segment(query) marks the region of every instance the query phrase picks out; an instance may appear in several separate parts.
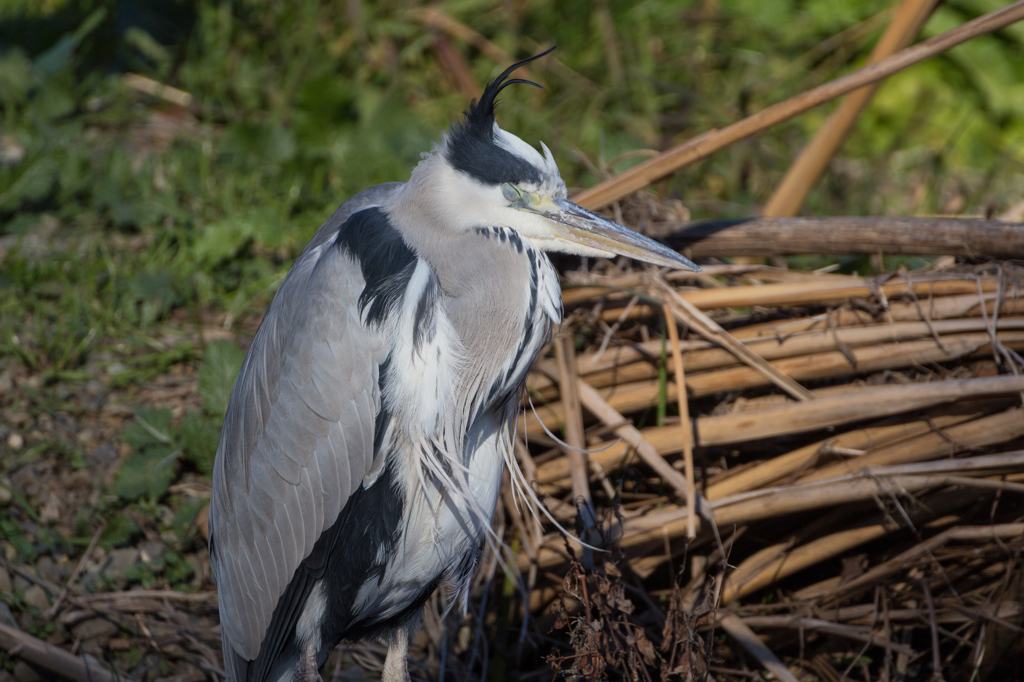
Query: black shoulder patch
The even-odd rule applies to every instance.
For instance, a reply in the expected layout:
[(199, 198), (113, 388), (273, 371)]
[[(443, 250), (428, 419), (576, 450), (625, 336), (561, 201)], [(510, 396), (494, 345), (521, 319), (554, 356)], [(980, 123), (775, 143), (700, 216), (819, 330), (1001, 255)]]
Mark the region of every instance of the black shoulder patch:
[(361, 313), (369, 306), (368, 322), (379, 323), (398, 305), (416, 266), (416, 255), (406, 244), (383, 210), (377, 206), (353, 214), (340, 228), (334, 242), (335, 247), (344, 249), (359, 263), (365, 282), (365, 287), (359, 299)]

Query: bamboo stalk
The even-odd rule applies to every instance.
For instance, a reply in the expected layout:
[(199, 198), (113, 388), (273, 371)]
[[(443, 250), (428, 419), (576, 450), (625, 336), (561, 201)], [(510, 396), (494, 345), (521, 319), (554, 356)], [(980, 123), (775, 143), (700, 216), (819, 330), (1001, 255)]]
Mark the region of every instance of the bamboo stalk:
[(698, 442), (703, 445), (731, 443), (809, 431), (858, 420), (877, 418), (924, 408), (969, 397), (1017, 392), (1024, 381), (1024, 377), (1002, 376), (986, 378), (945, 381), (866, 389), (851, 394), (819, 399), (810, 404), (799, 403), (753, 412), (697, 418)]
[[(627, 445), (635, 450), (640, 458), (658, 474), (664, 481), (675, 489), (681, 499), (685, 500), (694, 493), (688, 481), (661, 456), (655, 447), (645, 440), (643, 434), (605, 401), (590, 385), (580, 379), (579, 386), (579, 395), (583, 405), (606, 425), (620, 425), (614, 430), (615, 435), (623, 439)], [(532, 480), (536, 480), (536, 472)]]
[[(929, 461), (904, 464), (867, 467), (852, 473), (844, 474), (834, 478), (809, 481), (760, 490), (750, 491), (715, 500), (712, 506), (716, 508), (742, 503), (755, 499), (768, 499), (795, 489), (812, 485), (831, 486), (859, 480), (877, 480), (888, 478), (895, 480), (901, 477), (932, 477), (928, 480), (937, 485), (947, 485), (950, 479), (967, 480), (969, 474), (982, 476), (1002, 471), (1018, 471), (1024, 464), (1024, 451), (1017, 450), (994, 455), (978, 456), (961, 459), (946, 459), (934, 462)], [(997, 483), (1005, 481), (981, 481), (972, 479), (971, 486), (990, 487), (987, 483)], [(1020, 490), (1015, 482), (1006, 489), (1016, 491)], [(916, 439), (915, 443), (919, 446), (928, 444)], [(955, 485), (968, 485), (958, 481)], [(947, 428), (947, 433), (953, 432)]]
[(808, 467), (819, 457), (819, 453), (827, 447), (838, 447), (860, 450), (874, 449), (926, 433), (936, 428), (940, 429), (983, 416), (978, 414), (968, 415), (944, 415), (849, 431), (827, 439), (819, 441), (755, 465), (717, 482), (708, 484), (704, 495), (710, 500), (717, 500), (744, 491), (762, 487)]
[[(871, 498), (879, 492), (876, 479), (843, 480), (816, 487), (804, 486), (821, 480), (819, 471), (801, 480), (799, 484), (773, 494), (741, 499), (735, 502), (724, 500), (713, 503), (714, 517), (719, 526), (778, 516), (788, 513)], [(1010, 440), (1024, 434), (1024, 409), (1015, 408), (1005, 412), (951, 427), (942, 436), (930, 434), (873, 453), (885, 455), (872, 458), (872, 464), (921, 461), (948, 453), (953, 442), (961, 449), (985, 446)], [(654, 539), (665, 532), (671, 537), (681, 536), (687, 525), (685, 508), (667, 508), (624, 523), (622, 547), (633, 546)], [(936, 479), (925, 476), (893, 476), (888, 478), (899, 489), (911, 492), (936, 485)], [(832, 474), (848, 473), (837, 468)], [(945, 448), (936, 446), (936, 441), (941, 441)], [(870, 455), (856, 459), (858, 464)]]
[[(1024, 377), (1004, 376), (987, 378), (935, 382), (902, 386), (871, 387), (846, 396), (822, 398), (812, 402), (791, 404), (781, 407), (733, 415), (720, 415), (695, 418), (696, 430), (703, 444), (726, 444), (791, 433), (797, 429), (808, 430), (833, 426), (846, 422), (880, 418), (967, 398), (989, 395), (1009, 395), (1024, 389)], [(644, 439), (663, 455), (681, 452), (683, 447), (677, 433), (654, 427), (641, 430)], [(555, 459), (537, 466), (536, 481), (540, 484), (563, 480), (570, 475), (568, 462), (563, 459)], [(606, 470), (617, 467), (630, 451), (629, 445), (621, 443), (591, 454)]]
[(668, 328), (672, 351), (677, 400), (679, 412), (679, 437), (683, 444), (684, 466), (686, 481), (686, 499), (689, 524), (687, 530), (687, 537), (692, 540), (696, 537), (696, 501), (693, 455), (692, 423), (689, 415), (688, 404), (685, 388), (685, 374), (676, 322), (673, 318), (673, 308), (667, 302), (664, 306), (665, 323)]
[[(856, 284), (859, 278), (852, 275), (791, 270), (759, 264), (741, 265), (717, 265), (711, 264), (702, 266), (701, 274), (688, 271), (673, 271), (660, 275), (668, 282), (688, 282), (708, 277), (749, 275), (766, 282), (817, 282), (829, 280), (844, 280)], [(604, 276), (588, 275), (584, 280), (575, 279), (563, 287), (563, 304), (569, 306), (607, 295), (611, 291), (634, 290), (639, 288), (647, 275), (641, 272), (614, 276)]]
[(667, 243), (676, 250), (686, 250), (690, 258), (715, 258), (749, 256), (780, 256), (804, 254), (875, 254), (882, 252), (888, 255), (949, 255), (962, 257), (1008, 259), (1024, 257), (1024, 223), (974, 218), (919, 217), (844, 217), (757, 218), (700, 221), (687, 223), (667, 223), (659, 225)]
[[(978, 333), (944, 336), (941, 346), (933, 339), (855, 348), (846, 353), (835, 351), (779, 360), (773, 366), (793, 379), (810, 380), (862, 374), (956, 359), (989, 352), (991, 338), (987, 333)], [(691, 374), (687, 378), (687, 389), (690, 396), (699, 397), (767, 385), (767, 381), (761, 373), (746, 367), (733, 367), (711, 372)], [(698, 444), (708, 445), (732, 442), (731, 435), (737, 431), (755, 433), (750, 423), (759, 413), (751, 412), (697, 418)], [(655, 404), (659, 388), (656, 380), (598, 389), (600, 396), (619, 412), (625, 414), (640, 410)], [(563, 420), (564, 410), (559, 403), (537, 406), (537, 414), (529, 413), (524, 416), (523, 427), (529, 435), (541, 435), (545, 431), (538, 418), (551, 430)], [(999, 333), (998, 338), (1004, 346), (1015, 350), (1024, 348), (1024, 331)], [(750, 437), (764, 437), (780, 434), (787, 424), (763, 424), (764, 429), (772, 431)], [(872, 413), (850, 418), (871, 418)], [(675, 392), (674, 381), (669, 390)]]
[[(851, 349), (877, 344), (884, 341), (897, 342), (967, 332), (984, 332), (994, 327), (998, 330), (1024, 330), (1024, 317), (1000, 317), (995, 322), (978, 318), (939, 320), (932, 322), (904, 322), (798, 332), (783, 336), (744, 339), (744, 345), (764, 360), (771, 361), (847, 348)], [(656, 362), (660, 341), (652, 341), (632, 347), (609, 349), (599, 356), (595, 353), (580, 355), (578, 366), (581, 374), (592, 387), (599, 388), (657, 378)], [(738, 362), (734, 354), (722, 348), (695, 348), (682, 351), (683, 361), (691, 373), (736, 366)], [(554, 383), (542, 373), (534, 372), (528, 379), (528, 388), (549, 402), (559, 397)], [(548, 363), (543, 361), (537, 365), (548, 370)]]
[[(883, 81), (879, 80), (849, 93), (791, 166), (762, 211), (762, 215), (778, 217), (795, 215), (827, 166), (829, 161), (840, 147), (863, 109), (868, 104)], [(933, 9), (937, 0), (902, 0), (894, 17), (869, 56), (868, 63), (874, 64), (906, 47), (910, 44)]]
[(0, 648), (54, 674), (72, 680), (84, 682), (113, 682), (114, 676), (102, 666), (79, 657), (4, 623), (0, 623)]
[(804, 631), (813, 631), (828, 634), (835, 634), (841, 637), (862, 641), (870, 644), (913, 656), (916, 652), (909, 647), (892, 641), (882, 633), (874, 631), (867, 627), (860, 627), (848, 625), (841, 625), (824, 619), (787, 615), (785, 616), (746, 616), (741, 619), (749, 626), (761, 628), (770, 627), (793, 629)]
[[(679, 291), (680, 296), (702, 310), (733, 308), (825, 305), (844, 302), (857, 298), (872, 298), (877, 295), (889, 299), (911, 293), (920, 298), (966, 294), (978, 296), (979, 292), (993, 292), (999, 288), (998, 280), (985, 278), (980, 282), (957, 279), (944, 280), (914, 281), (910, 287), (904, 282), (876, 286), (869, 280), (862, 280), (865, 284), (851, 285), (841, 281), (827, 280), (815, 286), (808, 283), (785, 283)], [(660, 308), (641, 303), (635, 306), (624, 318), (629, 320), (660, 315)], [(616, 322), (622, 315), (622, 310), (610, 308), (601, 313), (601, 319), (607, 322)]]
[[(666, 302), (664, 308), (669, 320), (673, 317), (679, 322), (690, 326), (707, 339), (722, 346), (755, 371), (759, 373), (780, 388), (799, 400), (811, 400), (815, 398), (814, 394), (780, 371), (748, 348), (734, 339), (728, 332), (664, 283), (656, 284), (655, 291), (663, 297)], [(683, 378), (681, 354), (677, 362), (677, 382)], [(681, 384), (679, 388), (680, 402), (685, 403), (685, 393)], [(677, 333), (674, 326), (670, 326), (670, 333), (674, 338)], [(678, 343), (674, 348), (674, 353), (679, 353)]]
[[(934, 339), (926, 338), (898, 343), (872, 345), (841, 351), (832, 351), (776, 360), (772, 365), (788, 376), (801, 381), (809, 381), (853, 375), (861, 375), (898, 368), (945, 362), (955, 359), (991, 353), (988, 334), (980, 333), (949, 335), (942, 338), (941, 344)], [(712, 372), (692, 374), (687, 385), (692, 396), (697, 397), (768, 385), (760, 374), (746, 367), (733, 367)], [(1016, 349), (1024, 346), (1024, 330), (999, 334), (999, 338), (1007, 347)]]
[(856, 472), (868, 467), (921, 461), (969, 447), (983, 447), (1011, 440), (1024, 434), (1024, 409), (1017, 408), (988, 417), (952, 426), (941, 432), (931, 432), (907, 441), (901, 441), (854, 459), (841, 461), (807, 473), (800, 480), (804, 482), (812, 482)]
[(585, 506), (587, 511), (584, 515), (584, 526), (589, 530), (597, 519), (593, 512), (593, 506), (589, 485), (588, 467), (585, 450), (586, 444), (583, 427), (582, 409), (576, 388), (579, 384), (579, 378), (575, 366), (575, 352), (570, 335), (561, 334), (556, 337), (555, 347), (559, 370), (560, 392), (562, 396), (563, 415), (565, 415), (565, 430), (568, 447), (563, 449), (570, 466), (573, 496), (577, 503)]
[[(681, 289), (676, 292), (699, 309), (708, 310), (735, 307), (827, 304), (859, 297), (870, 297), (877, 292), (892, 298), (911, 290), (906, 279), (890, 281), (881, 285), (872, 278), (849, 276), (839, 276), (776, 282), (698, 289)], [(936, 274), (919, 276), (909, 279), (913, 291), (921, 295), (941, 296), (965, 294), (978, 295), (978, 278)], [(637, 278), (630, 287), (617, 287), (589, 286), (582, 290), (583, 295), (573, 297), (573, 303), (584, 303), (600, 297), (623, 300), (631, 298), (643, 281), (641, 276), (630, 276)], [(995, 291), (998, 287), (998, 278), (982, 277), (980, 281), (985, 292)], [(575, 293), (581, 290), (571, 289), (567, 293)], [(569, 304), (563, 293), (563, 303)]]
[(994, 31), (1024, 18), (1024, 0), (1020, 0), (900, 52), (883, 60), (770, 107), (723, 129), (710, 131), (627, 170), (623, 173), (574, 196), (574, 202), (593, 210), (605, 206), (653, 183), (685, 166), (735, 142), (742, 140), (830, 100), (872, 83), (975, 37)]
[[(776, 616), (742, 616), (743, 620), (752, 627), (771, 628), (775, 627), (790, 628), (825, 629), (828, 624), (836, 625), (835, 621), (825, 619), (824, 615), (819, 619), (796, 617), (792, 615)], [(878, 607), (874, 604), (865, 604), (835, 610), (842, 613), (844, 623), (869, 623), (876, 619)], [(1003, 602), (998, 604), (980, 605), (977, 610), (993, 617), (1010, 620), (1020, 615), (1023, 610), (1018, 602)], [(951, 608), (937, 610), (937, 623), (964, 623), (974, 619), (970, 616)], [(919, 621), (923, 615), (921, 609), (891, 609), (888, 614), (890, 620)], [(893, 651), (901, 651), (902, 645), (892, 643)], [(859, 612), (865, 614), (854, 618), (853, 614)]]
[[(808, 480), (751, 495), (742, 495), (712, 503), (714, 519), (720, 528), (774, 518), (788, 514), (873, 499), (881, 495), (899, 494), (904, 495), (935, 488), (961, 484), (929, 463), (924, 466), (889, 469), (881, 468), (828, 481)], [(685, 508), (672, 506), (626, 520), (622, 525), (620, 547), (627, 549), (684, 537), (690, 520)], [(975, 448), (1014, 439), (1024, 434), (1024, 408), (1016, 408), (948, 429), (945, 434), (963, 449)], [(949, 450), (937, 449), (925, 438), (919, 438), (909, 445), (905, 444), (900, 454), (915, 453), (912, 457), (889, 458), (894, 461), (907, 462), (942, 456)], [(536, 560), (541, 569), (564, 562), (564, 556), (548, 543), (539, 549)], [(845, 547), (844, 543), (855, 541), (860, 535), (852, 533), (839, 537), (838, 543), (815, 545), (815, 552), (825, 547)], [(797, 561), (789, 566), (795, 571), (806, 566), (815, 553), (797, 556)], [(1021, 458), (1018, 453), (1005, 453), (1004, 462), (1011, 466)], [(978, 472), (978, 467), (962, 466), (962, 473)], [(866, 534), (864, 542), (874, 537), (871, 532)], [(931, 505), (936, 514), (939, 507)], [(995, 459), (985, 464), (994, 465)]]
[(719, 618), (719, 623), (725, 631), (755, 658), (759, 661), (764, 668), (771, 672), (774, 678), (788, 682), (799, 682), (780, 659), (772, 652), (742, 620), (734, 614), (728, 613)]
[(736, 571), (727, 578), (723, 586), (722, 599), (724, 605), (746, 596), (799, 571), (891, 532), (892, 528), (880, 523), (843, 530), (796, 547), (777, 545), (763, 552), (774, 555), (767, 562), (755, 556), (740, 564)]
[[(909, 321), (923, 321), (930, 322), (953, 318), (981, 317), (983, 308), (988, 316), (996, 311), (996, 300), (997, 294), (993, 291), (980, 296), (976, 293), (960, 295), (932, 297), (915, 301), (889, 301), (886, 313), (894, 322)], [(786, 336), (816, 330), (826, 330), (850, 326), (874, 324), (878, 321), (872, 314), (862, 309), (846, 307), (828, 313), (805, 318), (749, 324), (732, 332), (735, 337), (742, 340), (763, 337)], [(998, 309), (999, 315), (1018, 315), (1024, 313), (1024, 297), (1009, 297), (1000, 299)]]
[[(865, 501), (890, 493), (904, 495), (948, 485), (947, 476), (889, 476), (872, 479), (847, 480), (819, 485), (795, 485), (752, 499), (747, 499), (714, 508), (714, 519), (720, 527), (775, 518), (794, 513)], [(666, 536), (670, 538), (684, 537), (688, 523), (685, 508), (669, 508), (626, 521), (623, 525), (623, 536), (619, 545), (625, 549), (642, 545)], [(538, 555), (543, 562), (544, 555), (541, 551)]]
[(918, 544), (887, 561), (872, 568), (863, 574), (843, 584), (829, 599), (834, 599), (877, 582), (897, 571), (901, 570), (916, 557), (931, 554), (938, 548), (953, 540), (976, 542), (1020, 538), (1024, 533), (1024, 523), (1009, 523), (1005, 524), (980, 526), (962, 526), (950, 528)]

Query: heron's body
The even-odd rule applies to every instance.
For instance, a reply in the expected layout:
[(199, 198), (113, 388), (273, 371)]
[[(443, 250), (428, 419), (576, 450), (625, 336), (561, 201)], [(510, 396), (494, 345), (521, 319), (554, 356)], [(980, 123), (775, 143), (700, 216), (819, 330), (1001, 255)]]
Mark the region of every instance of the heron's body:
[[(493, 99), (508, 72), (489, 85), (482, 101), (415, 170), (408, 182), (376, 186), (351, 198), (321, 227), (286, 276), (249, 350), (231, 398), (215, 466), (211, 513), (211, 555), (219, 592), (225, 664), (229, 682), (305, 682), (319, 679), (317, 671), (338, 641), (374, 636), (391, 642), (384, 679), (408, 680), (404, 657), (408, 633), (433, 590), (442, 583), (464, 588), (489, 529), (505, 463), (510, 461), (511, 433), (526, 373), (562, 316), (557, 275), (542, 250), (552, 248), (604, 256), (604, 243), (667, 264), (687, 263), (670, 252), (564, 201), (565, 189), (553, 160), (493, 125)], [(570, 227), (545, 231), (549, 220)], [(584, 223), (598, 232), (571, 232)]]

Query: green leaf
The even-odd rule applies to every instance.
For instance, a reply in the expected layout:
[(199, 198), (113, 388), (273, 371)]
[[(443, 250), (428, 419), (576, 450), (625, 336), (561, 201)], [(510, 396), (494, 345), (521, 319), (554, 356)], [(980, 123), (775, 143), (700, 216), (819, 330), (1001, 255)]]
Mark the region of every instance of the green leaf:
[(70, 63), (71, 57), (82, 41), (100, 25), (106, 17), (107, 13), (106, 9), (102, 7), (93, 11), (75, 31), (63, 37), (50, 48), (36, 58), (35, 62), (37, 67), (43, 72), (49, 75), (67, 67)]
[(137, 451), (156, 445), (169, 445), (172, 441), (170, 429), (171, 415), (170, 410), (144, 407), (135, 407), (136, 419), (122, 430), (121, 439)]
[(55, 160), (46, 156), (41, 156), (25, 168), (24, 172), (5, 190), (0, 192), (0, 211), (16, 209), (23, 202), (31, 202), (40, 200), (49, 194), (57, 181), (59, 168)]
[(235, 345), (229, 341), (217, 340), (207, 345), (204, 354), (203, 363), (199, 372), (199, 392), (205, 403), (205, 410), (212, 415), (221, 416), (225, 414), (232, 390), (244, 358), (244, 353)]
[(133, 519), (126, 512), (120, 512), (110, 519), (105, 528), (101, 536), (101, 545), (108, 548), (125, 545), (129, 543), (140, 531), (139, 527)]
[(164, 562), (164, 577), (168, 584), (173, 586), (188, 580), (192, 577), (194, 570), (190, 564), (174, 551), (167, 551), (162, 558)]
[(130, 456), (121, 465), (113, 489), (114, 493), (127, 500), (134, 500), (146, 495), (155, 500), (164, 494), (176, 476), (176, 464), (182, 450), (171, 446), (151, 446)]

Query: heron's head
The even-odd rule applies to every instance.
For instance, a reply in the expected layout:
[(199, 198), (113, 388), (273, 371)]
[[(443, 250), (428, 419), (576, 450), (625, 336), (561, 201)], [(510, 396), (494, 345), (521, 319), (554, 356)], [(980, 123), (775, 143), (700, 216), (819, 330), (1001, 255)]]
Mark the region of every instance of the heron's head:
[(674, 251), (623, 226), (568, 201), (566, 188), (550, 150), (541, 142), (542, 153), (516, 136), (499, 128), (495, 120), (496, 97), (504, 87), (518, 82), (541, 87), (524, 79), (507, 79), (516, 68), (547, 54), (549, 50), (511, 66), (488, 83), (480, 99), (473, 101), (461, 120), (453, 124), (437, 150), (414, 172), (413, 181), (433, 210), (436, 222), (446, 229), (465, 231), (478, 227), (500, 226), (514, 229), (539, 249), (598, 257), (626, 256), (661, 266), (697, 271), (698, 267)]

